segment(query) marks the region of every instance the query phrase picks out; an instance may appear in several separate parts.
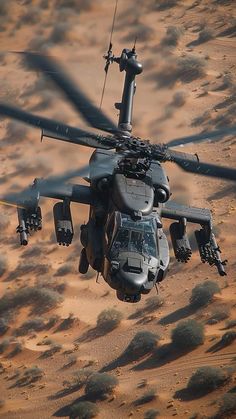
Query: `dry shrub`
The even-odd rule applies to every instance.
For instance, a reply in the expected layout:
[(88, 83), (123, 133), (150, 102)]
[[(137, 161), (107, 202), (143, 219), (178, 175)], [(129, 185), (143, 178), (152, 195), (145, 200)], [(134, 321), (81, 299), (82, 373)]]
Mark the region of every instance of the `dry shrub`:
[(34, 383), (41, 379), (43, 376), (43, 370), (36, 366), (30, 368), (28, 368), (24, 371), (23, 375), (16, 381), (15, 385), (20, 387), (29, 385), (30, 384)]
[(71, 25), (70, 25), (66, 22), (60, 22), (56, 24), (56, 25), (53, 29), (49, 37), (50, 41), (54, 43), (55, 44), (59, 44), (65, 42), (69, 40), (69, 36), (71, 31)]
[(18, 342), (17, 342), (12, 350), (8, 355), (8, 358), (12, 358), (14, 357), (23, 351), (23, 347), (22, 343)]
[(197, 309), (198, 308), (205, 306), (212, 302), (215, 294), (220, 292), (220, 288), (218, 284), (214, 281), (212, 281), (208, 280), (195, 286), (192, 290), (192, 293), (190, 299), (190, 305)]
[(125, 350), (123, 355), (131, 360), (136, 360), (148, 354), (153, 352), (157, 345), (159, 338), (157, 335), (151, 332), (147, 331), (140, 331), (135, 335)]
[(16, 269), (9, 274), (8, 279), (9, 281), (17, 279), (17, 278), (31, 274), (35, 274), (37, 276), (44, 275), (48, 273), (49, 269), (49, 265), (44, 264), (40, 264), (36, 261), (37, 262), (31, 262), (27, 263), (21, 262), (17, 265)]
[(231, 319), (233, 320), (228, 320), (225, 325), (225, 329), (228, 329), (236, 327), (236, 319)]
[(157, 395), (156, 393), (156, 389), (154, 388), (150, 388), (149, 390), (145, 392), (142, 396), (135, 400), (134, 404), (136, 405), (136, 406), (145, 404), (150, 402), (156, 399)]
[(188, 320), (179, 322), (175, 328), (173, 329), (171, 334), (172, 344), (179, 350), (190, 350), (204, 343), (204, 328), (202, 324), (194, 320), (190, 319)]
[(73, 274), (75, 273), (75, 269), (74, 269), (73, 265), (69, 264), (63, 264), (62, 266), (58, 268), (58, 269), (54, 275), (55, 276), (56, 276), (60, 277), (65, 276), (69, 274)]
[(50, 348), (42, 353), (41, 358), (47, 358), (52, 356), (57, 353), (61, 351), (62, 347), (62, 345), (58, 344), (52, 344)]
[(21, 123), (13, 121), (10, 121), (7, 125), (6, 133), (4, 139), (4, 144), (8, 144), (9, 145), (15, 144), (21, 142), (27, 138), (27, 128)]
[(27, 12), (20, 17), (20, 24), (27, 25), (34, 25), (38, 23), (40, 21), (41, 13), (39, 8), (35, 6), (32, 6), (27, 8)]
[(192, 375), (187, 384), (187, 388), (192, 394), (196, 395), (200, 394), (203, 395), (212, 391), (224, 385), (230, 378), (230, 374), (226, 371), (222, 370), (221, 368), (208, 366), (205, 366), (198, 369)]
[(5, 17), (8, 13), (9, 9), (8, 9), (10, 2), (9, 0), (1, 0), (0, 3), (0, 16), (4, 16)]
[(229, 308), (225, 305), (221, 305), (223, 306), (216, 307), (212, 313), (210, 318), (207, 320), (207, 324), (215, 324), (223, 320), (227, 319), (230, 315), (230, 312)]
[(22, 336), (34, 331), (41, 331), (45, 329), (46, 325), (45, 319), (41, 317), (35, 317), (35, 318), (27, 320), (16, 330), (15, 331), (15, 335), (18, 336)]
[(7, 331), (9, 328), (9, 320), (6, 318), (1, 317), (0, 320), (0, 336), (4, 335)]
[(224, 347), (229, 345), (235, 341), (236, 339), (236, 331), (229, 331), (225, 333), (224, 333), (219, 343), (220, 343), (220, 345)]
[(236, 412), (236, 399), (235, 394), (231, 393), (226, 393), (222, 398), (220, 401), (220, 407), (218, 411), (212, 418), (212, 419), (216, 419), (233, 418), (233, 416)]
[(197, 39), (198, 44), (201, 44), (207, 42), (212, 39), (213, 39), (214, 35), (213, 31), (211, 29), (205, 28), (199, 32), (198, 41)]
[(10, 340), (8, 339), (4, 339), (4, 340), (0, 342), (0, 354), (4, 353), (9, 347), (10, 344)]
[(148, 410), (144, 412), (144, 419), (156, 419), (160, 414), (160, 412), (156, 409), (148, 409)]
[(56, 4), (55, 4), (57, 8), (67, 8), (72, 9), (78, 12), (83, 11), (87, 11), (91, 10), (94, 6), (94, 0), (56, 0)]
[(70, 407), (70, 419), (88, 419), (93, 418), (97, 416), (99, 412), (99, 410), (98, 406), (95, 405), (97, 404), (87, 401), (82, 401), (77, 403), (76, 403)]
[(6, 272), (8, 268), (8, 261), (5, 255), (0, 255), (0, 277), (2, 277)]
[(185, 57), (181, 57), (174, 61), (172, 59), (166, 66), (160, 70), (154, 78), (157, 82), (159, 88), (165, 88), (169, 87), (170, 88), (174, 86), (177, 81), (181, 81), (183, 83), (190, 83), (198, 78), (202, 78), (205, 74), (205, 70), (206, 62), (202, 59), (194, 55), (190, 55)]
[(156, 0), (155, 3), (155, 9), (162, 11), (168, 9), (169, 9), (178, 5), (179, 1), (180, 0)]
[(78, 323), (78, 318), (73, 315), (75, 314), (71, 313), (70, 313), (68, 317), (62, 320), (62, 321), (59, 325), (56, 330), (57, 332), (60, 331), (67, 330), (71, 328), (77, 323)]
[(57, 306), (62, 300), (61, 295), (57, 292), (47, 288), (25, 287), (26, 288), (21, 288), (14, 291), (6, 292), (0, 300), (0, 312), (1, 314), (10, 310), (13, 310), (27, 305), (33, 306), (34, 311), (43, 312), (51, 309)]
[(169, 26), (167, 28), (165, 37), (162, 39), (161, 44), (165, 46), (177, 46), (182, 32), (181, 28), (174, 26)]
[(118, 379), (115, 377), (105, 373), (94, 373), (88, 380), (85, 389), (85, 393), (87, 397), (95, 400), (100, 399), (105, 399), (111, 394), (115, 391), (114, 390), (118, 384)]
[(97, 328), (102, 331), (104, 332), (108, 332), (113, 330), (117, 327), (118, 327), (123, 317), (122, 313), (119, 311), (115, 309), (111, 308), (112, 309), (106, 309), (101, 312), (98, 316), (97, 321)]
[(1, 232), (7, 229), (10, 224), (10, 220), (9, 216), (3, 213), (1, 213), (0, 222), (0, 230)]

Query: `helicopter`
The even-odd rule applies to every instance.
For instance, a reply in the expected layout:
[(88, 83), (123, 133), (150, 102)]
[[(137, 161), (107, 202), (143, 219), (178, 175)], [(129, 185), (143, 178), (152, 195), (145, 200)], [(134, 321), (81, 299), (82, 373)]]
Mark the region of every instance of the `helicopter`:
[[(70, 204), (74, 202), (89, 205), (89, 220), (81, 226), (80, 239), (82, 247), (79, 264), (79, 272), (85, 275), (90, 265), (114, 289), (119, 300), (131, 303), (139, 302), (142, 294), (147, 294), (166, 277), (170, 260), (168, 240), (163, 230), (163, 218), (174, 220), (169, 229), (175, 257), (179, 262), (188, 263), (192, 253), (187, 231), (187, 223), (193, 223), (199, 226), (195, 234), (201, 261), (215, 267), (221, 276), (226, 275), (225, 266), (227, 261), (221, 259), (220, 250), (213, 232), (213, 222), (210, 210), (180, 204), (172, 200), (168, 177), (162, 165), (165, 162), (173, 162), (187, 172), (236, 181), (236, 169), (201, 162), (196, 154), (190, 154), (171, 148), (179, 145), (231, 135), (236, 132), (236, 126), (174, 139), (165, 144), (153, 144), (132, 134), (132, 124), (133, 102), (136, 89), (136, 77), (142, 73), (143, 69), (141, 62), (137, 58), (136, 47), (123, 49), (119, 56), (113, 55), (111, 42), (108, 51), (104, 57), (106, 61), (105, 70), (106, 74), (111, 63), (116, 63), (125, 76), (121, 102), (115, 103), (115, 107), (119, 112), (118, 126), (100, 109), (96, 107), (66, 73), (55, 59), (49, 56), (31, 52), (20, 52), (31, 67), (46, 74), (62, 92), (90, 126), (104, 132), (101, 134), (94, 133), (28, 112), (8, 104), (0, 103), (0, 114), (23, 122), (34, 127), (41, 129), (42, 137), (73, 143), (95, 149), (90, 158), (89, 165), (79, 170), (73, 170), (62, 175), (45, 179), (35, 179), (32, 185), (19, 193), (5, 195), (0, 202), (16, 205), (19, 224), (17, 228), (21, 245), (27, 245), (29, 235), (31, 230), (37, 231), (42, 229), (42, 215), (39, 203), (40, 197), (52, 198), (58, 200), (53, 209), (56, 238), (59, 245), (70, 246), (74, 233)], [(85, 177), (89, 185), (66, 183), (75, 176)]]

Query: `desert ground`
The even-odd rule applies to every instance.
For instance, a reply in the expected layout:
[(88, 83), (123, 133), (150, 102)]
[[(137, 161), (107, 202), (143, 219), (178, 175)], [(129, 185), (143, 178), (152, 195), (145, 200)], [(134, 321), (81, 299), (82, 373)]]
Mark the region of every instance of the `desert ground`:
[[(201, 263), (195, 243), (191, 261), (184, 265), (176, 262), (172, 249), (169, 274), (160, 287), (158, 297), (155, 290), (134, 305), (118, 301), (113, 290), (91, 269), (86, 276), (78, 275), (78, 263), (81, 246), (79, 240), (80, 225), (87, 219), (88, 210), (85, 206), (72, 204), (75, 233), (73, 244), (67, 248), (56, 245), (52, 212), (53, 200), (42, 200), (43, 230), (31, 235), (28, 247), (21, 247), (16, 232), (17, 216), (15, 207), (0, 206), (0, 417), (8, 419), (67, 417), (111, 419), (136, 418), (235, 418), (236, 316), (236, 218), (236, 204), (235, 183), (186, 173), (168, 162), (165, 166), (170, 179), (172, 198), (192, 205), (211, 209), (217, 238), (222, 251), (222, 258), (228, 260), (227, 277), (219, 277), (215, 268)], [(235, 124), (236, 68), (236, 12), (234, 0), (218, 0), (119, 0), (113, 40), (113, 51), (118, 56), (122, 49), (132, 47), (136, 36), (138, 57), (143, 64), (143, 74), (137, 77), (137, 89), (134, 106), (133, 134), (157, 142)], [(104, 77), (104, 61), (102, 57), (108, 46), (114, 6), (112, 0), (0, 0), (0, 101), (16, 105), (35, 113), (61, 120), (71, 125), (87, 128), (85, 123), (61, 94), (43, 75), (29, 69), (15, 51), (31, 50), (50, 54), (59, 60), (66, 70), (94, 102), (99, 105)], [(9, 191), (18, 191), (30, 184), (35, 177), (44, 177), (84, 166), (92, 151), (83, 147), (52, 140), (40, 141), (40, 131), (0, 116), (0, 197)], [(236, 167), (236, 141), (234, 135), (184, 146), (186, 152), (198, 153), (200, 160), (230, 167)], [(123, 76), (114, 62), (109, 71), (102, 109), (116, 122), (118, 116), (113, 104), (121, 98)], [(186, 348), (174, 346), (172, 332), (180, 321), (194, 320), (203, 329), (201, 342), (190, 348), (186, 340)], [(188, 384), (191, 376), (202, 367), (224, 377), (202, 392), (191, 390)], [(216, 288), (205, 305), (194, 307), (189, 302), (195, 286), (213, 281)], [(108, 374), (112, 385), (103, 397), (92, 397), (88, 389), (89, 380), (96, 374)], [(140, 331), (148, 340), (132, 350), (128, 346)], [(106, 309), (115, 319), (114, 323), (99, 324), (98, 317)], [(94, 403), (85, 405), (85, 413), (73, 413), (73, 406), (82, 402)]]

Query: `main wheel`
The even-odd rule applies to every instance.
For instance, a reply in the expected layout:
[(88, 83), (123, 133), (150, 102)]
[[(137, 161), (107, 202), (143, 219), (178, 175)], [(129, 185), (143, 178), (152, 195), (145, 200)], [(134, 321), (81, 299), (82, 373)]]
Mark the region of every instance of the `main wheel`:
[(79, 269), (78, 267), (79, 273), (84, 274), (86, 274), (88, 270), (89, 266), (89, 264), (86, 253), (86, 249), (84, 247), (81, 251), (79, 265)]

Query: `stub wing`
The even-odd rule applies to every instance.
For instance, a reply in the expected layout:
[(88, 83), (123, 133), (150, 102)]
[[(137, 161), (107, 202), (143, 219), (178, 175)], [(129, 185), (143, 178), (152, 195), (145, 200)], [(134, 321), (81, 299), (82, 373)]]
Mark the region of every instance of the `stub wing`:
[(176, 258), (178, 261), (187, 263), (191, 256), (191, 247), (186, 232), (187, 221), (188, 222), (194, 223), (202, 225), (200, 229), (195, 231), (195, 235), (201, 260), (203, 263), (207, 263), (212, 266), (212, 265), (216, 266), (218, 273), (222, 276), (226, 275), (224, 267), (227, 261), (222, 261), (220, 253), (221, 253), (219, 246), (217, 244), (215, 236), (212, 230), (213, 226), (212, 221), (212, 216), (210, 210), (208, 209), (193, 207), (180, 204), (173, 201), (169, 201), (160, 208), (160, 215), (165, 218), (176, 220), (178, 221), (171, 224), (170, 229), (170, 233), (173, 247)]

